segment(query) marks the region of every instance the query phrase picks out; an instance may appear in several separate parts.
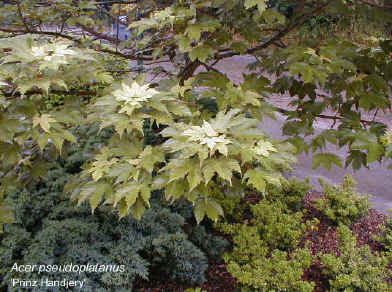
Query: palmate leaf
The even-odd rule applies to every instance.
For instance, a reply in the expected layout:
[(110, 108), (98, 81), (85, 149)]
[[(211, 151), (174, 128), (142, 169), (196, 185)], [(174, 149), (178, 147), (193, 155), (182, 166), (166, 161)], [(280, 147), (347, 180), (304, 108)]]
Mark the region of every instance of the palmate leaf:
[(40, 125), (40, 126), (45, 132), (49, 133), (51, 127), (51, 123), (55, 123), (57, 121), (49, 114), (44, 114), (40, 116), (35, 116), (33, 119), (33, 127)]
[(88, 200), (92, 209), (93, 213), (96, 208), (101, 202), (102, 201), (105, 194), (109, 194), (112, 192), (112, 188), (110, 184), (103, 182), (90, 182), (83, 186), (77, 199), (78, 201), (78, 205), (81, 205), (84, 201)]
[(255, 169), (250, 169), (244, 174), (243, 179), (243, 181), (247, 181), (247, 185), (251, 185), (259, 191), (263, 193), (265, 192), (266, 184), (264, 173)]
[(194, 213), (196, 220), (198, 224), (203, 220), (206, 215), (212, 220), (216, 222), (220, 218), (218, 217), (223, 216), (223, 210), (221, 206), (215, 201), (211, 199), (201, 199), (197, 201), (196, 202), (194, 208)]
[(190, 192), (195, 188), (203, 181), (203, 177), (201, 169), (199, 164), (196, 160), (195, 162), (197, 163), (194, 163), (192, 168), (191, 168), (187, 177), (187, 178), (189, 185), (189, 192)]
[(231, 184), (231, 179), (233, 175), (233, 172), (237, 172), (241, 174), (241, 168), (237, 160), (221, 157), (223, 158), (215, 159), (208, 159), (204, 164), (202, 171), (204, 178), (206, 184), (210, 181), (215, 174), (217, 172), (218, 176), (227, 181)]
[(150, 173), (152, 173), (153, 170), (156, 163), (165, 161), (164, 152), (162, 152), (160, 148), (156, 147), (153, 147), (149, 145), (143, 150), (139, 157), (141, 161), (141, 165), (144, 169)]
[(146, 210), (145, 201), (139, 198), (138, 198), (136, 202), (132, 206), (130, 209), (131, 214), (138, 220), (141, 220), (142, 216)]
[(264, 12), (266, 10), (267, 6), (266, 0), (245, 0), (244, 5), (246, 9), (250, 9), (251, 8), (257, 6), (258, 9), (260, 13)]
[(178, 180), (168, 183), (165, 189), (165, 198), (170, 201), (171, 200), (175, 200), (181, 198), (187, 192), (189, 188), (187, 182), (184, 180)]
[(169, 162), (169, 164), (161, 171), (169, 170), (169, 179), (168, 183), (170, 183), (177, 180), (185, 178), (185, 177), (189, 172), (191, 168), (192, 164), (189, 160), (179, 160), (175, 159)]
[(277, 150), (273, 145), (273, 144), (267, 141), (259, 140), (261, 141), (258, 141), (254, 149), (254, 150), (257, 155), (261, 155), (267, 157), (270, 155), (270, 152), (277, 152)]
[(333, 164), (339, 167), (343, 167), (341, 159), (336, 155), (331, 153), (318, 153), (313, 156), (313, 161), (312, 159), (313, 167), (314, 169), (320, 167), (318, 166), (322, 166), (329, 170), (331, 170)]
[(112, 94), (117, 99), (115, 100), (124, 102), (124, 104), (129, 104), (135, 106), (139, 106), (141, 102), (144, 102), (148, 100), (154, 95), (158, 93), (157, 91), (148, 87), (148, 85), (144, 85), (140, 86), (136, 81), (133, 81), (130, 87), (128, 84), (124, 83), (121, 84), (121, 88), (116, 90)]
[(199, 45), (191, 50), (189, 54), (190, 59), (193, 61), (197, 59), (198, 59), (202, 62), (206, 62), (208, 58), (208, 57), (213, 56), (214, 52), (213, 48), (209, 46), (205, 45)]

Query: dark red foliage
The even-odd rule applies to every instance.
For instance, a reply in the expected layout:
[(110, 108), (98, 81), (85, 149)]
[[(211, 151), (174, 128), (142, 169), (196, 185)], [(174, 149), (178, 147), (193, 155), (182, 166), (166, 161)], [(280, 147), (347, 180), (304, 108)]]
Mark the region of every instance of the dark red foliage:
[[(304, 237), (301, 245), (309, 247), (313, 255), (320, 253), (324, 254), (329, 253), (333, 253), (338, 256), (340, 255), (338, 236), (336, 230), (336, 226), (317, 209), (314, 206), (315, 199), (316, 200), (323, 197), (323, 193), (311, 192), (305, 196), (304, 200), (305, 212), (304, 217), (306, 220), (316, 218), (320, 221), (316, 229), (309, 231)], [(382, 250), (381, 244), (374, 239), (374, 237), (381, 234), (382, 228), (387, 223), (388, 217), (373, 209), (370, 209), (367, 216), (359, 220), (351, 226), (351, 230), (358, 236), (357, 241), (359, 246), (368, 244), (374, 252)], [(316, 260), (312, 265), (312, 266), (304, 271), (303, 279), (306, 280), (315, 282), (316, 286), (314, 291), (319, 292), (329, 291), (329, 285), (328, 280), (322, 275), (323, 266)]]
[(307, 219), (317, 218), (320, 222), (316, 227), (316, 228), (306, 233), (303, 239), (302, 246), (308, 246), (314, 256), (319, 253), (333, 253), (337, 255), (340, 253), (339, 248), (338, 235), (336, 231), (336, 227), (331, 223), (329, 219), (324, 216), (319, 210), (314, 207), (314, 201), (324, 196), (320, 193), (314, 192), (310, 192), (304, 197), (305, 214), (304, 218)]
[(304, 245), (308, 247), (311, 251), (313, 255), (317, 255), (319, 253), (325, 254), (328, 253), (333, 253), (338, 256), (340, 255), (338, 236), (335, 226), (330, 226), (324, 223), (326, 222), (321, 222), (317, 227), (317, 229), (312, 230), (307, 233), (304, 238)]
[[(305, 234), (301, 243), (302, 247), (306, 246), (310, 249), (313, 255), (331, 253), (339, 256), (340, 254), (338, 234), (336, 230), (336, 226), (314, 206), (315, 200), (324, 197), (322, 193), (312, 191), (307, 194), (304, 199), (304, 220), (309, 220), (314, 218), (318, 219), (320, 223), (314, 229), (309, 231)], [(374, 209), (370, 209), (368, 215), (354, 223), (350, 228), (358, 237), (358, 246), (368, 244), (374, 252), (382, 250), (382, 245), (373, 238), (382, 233), (382, 227), (388, 222), (388, 217)], [(208, 269), (207, 280), (201, 287), (208, 292), (236, 292), (236, 281), (226, 269), (225, 264), (210, 263), (210, 268)], [(324, 276), (322, 272), (324, 268), (317, 258), (310, 267), (305, 270), (302, 279), (316, 284), (314, 292), (324, 292), (329, 291), (329, 286), (328, 279)], [(182, 292), (189, 287), (175, 282), (155, 283), (144, 283), (149, 285), (139, 287), (155, 287), (153, 288), (144, 288), (136, 291), (147, 292)], [(249, 205), (256, 204), (261, 198), (256, 195), (248, 195), (240, 202), (248, 205), (243, 212), (243, 220), (247, 219), (251, 221), (252, 215)], [(229, 241), (231, 237), (225, 236)]]
[(382, 226), (384, 226), (387, 222), (387, 216), (373, 209), (370, 209), (368, 215), (357, 222), (351, 227), (352, 231), (358, 236), (357, 239), (358, 246), (361, 246), (367, 244), (370, 246), (373, 251), (380, 251), (382, 248), (381, 244), (374, 239), (375, 236), (381, 235), (382, 230)]
[(323, 197), (323, 194), (318, 192), (312, 191), (311, 190), (304, 198), (304, 202), (305, 214), (304, 218), (307, 219), (317, 218), (321, 221), (324, 221), (329, 220), (322, 214), (323, 213), (316, 208), (315, 208), (314, 204), (316, 200)]
[(318, 262), (314, 262), (309, 268), (305, 269), (304, 273), (302, 277), (302, 280), (304, 280), (315, 283), (315, 288), (314, 292), (321, 292), (328, 291), (329, 289), (329, 283), (327, 278), (323, 276), (322, 272), (323, 268), (323, 266)]
[(209, 269), (208, 271), (207, 282), (203, 284), (202, 288), (208, 291), (209, 292), (230, 292), (237, 291), (236, 288), (236, 281), (227, 270), (225, 264), (220, 264), (222, 265), (212, 265)]
[(242, 197), (241, 201), (244, 202), (252, 204), (257, 204), (260, 200), (261, 198), (259, 194), (248, 194), (243, 198)]
[[(223, 264), (217, 264), (211, 263), (207, 272), (207, 281), (202, 285), (202, 289), (203, 289), (209, 292), (232, 292), (239, 291), (236, 288), (236, 281), (225, 268), (227, 267)], [(136, 291), (143, 292), (183, 292), (190, 286), (173, 281), (166, 281), (163, 283), (154, 283), (143, 281), (143, 283), (139, 283), (138, 287), (144, 287), (142, 288), (136, 289)]]

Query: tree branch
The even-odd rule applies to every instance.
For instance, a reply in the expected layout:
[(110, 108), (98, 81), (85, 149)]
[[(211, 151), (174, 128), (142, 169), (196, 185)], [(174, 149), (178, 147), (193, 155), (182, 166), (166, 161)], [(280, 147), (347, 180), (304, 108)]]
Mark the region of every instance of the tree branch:
[[(47, 31), (39, 31), (35, 30), (31, 31), (27, 31), (22, 29), (16, 29), (0, 28), (0, 31), (10, 33), (22, 35), (25, 34), (31, 34), (46, 35), (50, 36), (59, 37), (73, 41), (79, 44), (83, 43), (82, 42), (82, 41), (73, 37), (69, 35), (57, 32)], [(144, 61), (153, 61), (153, 57), (137, 57), (135, 53), (129, 54), (125, 54), (118, 51), (117, 52), (113, 50), (102, 48), (101, 49), (98, 45), (97, 47), (93, 48), (92, 49), (98, 52), (102, 52), (114, 55), (130, 60), (136, 60), (140, 59)]]
[(16, 29), (0, 28), (0, 31), (9, 33), (20, 34), (31, 34), (46, 35), (59, 37), (70, 40), (75, 42), (80, 43), (80, 40), (77, 39), (69, 35), (57, 32), (47, 31), (41, 31), (33, 30), (29, 31), (20, 29)]
[[(317, 114), (319, 115), (313, 115), (317, 118), (327, 119), (335, 121), (334, 122), (334, 125), (338, 120), (342, 120), (345, 118), (337, 115), (334, 116), (322, 114)], [(372, 121), (368, 120), (360, 119), (360, 122), (364, 124), (379, 124), (382, 123), (374, 120)], [(288, 110), (278, 107), (275, 106), (275, 109), (279, 112), (283, 114), (287, 114), (291, 112), (292, 111)]]
[[(314, 9), (309, 13), (302, 15), (300, 20), (289, 25), (284, 29), (280, 31), (268, 40), (265, 42), (253, 48), (247, 50), (246, 54), (252, 54), (258, 51), (266, 48), (280, 40), (283, 37), (310, 18), (317, 14), (321, 13), (323, 9), (327, 7), (329, 4), (329, 2), (325, 2), (319, 6)], [(229, 52), (216, 56), (220, 59), (230, 57), (237, 55), (241, 55), (240, 54), (239, 52)]]
[(98, 39), (102, 39), (106, 40), (115, 44), (117, 43), (117, 39), (109, 36), (105, 34), (99, 32), (82, 24), (78, 23), (77, 26), (83, 30), (94, 36)]
[(384, 4), (380, 4), (373, 2), (369, 0), (356, 0), (362, 3), (363, 4), (365, 4), (373, 7), (385, 9), (392, 9), (392, 5)]
[(24, 18), (20, 5), (20, 3), (17, 3), (18, 14), (22, 21), (27, 31), (30, 31), (30, 29), (27, 23), (25, 18)]
[(178, 77), (180, 78), (180, 85), (182, 86), (184, 85), (184, 81), (193, 76), (193, 75), (195, 71), (201, 64), (201, 62), (197, 59), (195, 60), (190, 62), (185, 65), (185, 66), (177, 76)]

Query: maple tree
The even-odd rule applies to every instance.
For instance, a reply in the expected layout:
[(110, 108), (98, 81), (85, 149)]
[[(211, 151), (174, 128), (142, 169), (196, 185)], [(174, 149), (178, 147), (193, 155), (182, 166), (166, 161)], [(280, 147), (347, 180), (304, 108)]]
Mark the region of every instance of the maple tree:
[[(386, 161), (392, 157), (391, 133), (383, 122), (377, 119), (377, 114), (391, 108), (392, 40), (380, 37), (372, 47), (337, 38), (313, 44), (299, 43), (285, 44), (284, 40), (309, 20), (323, 13), (341, 16), (364, 14), (369, 22), (388, 21), (392, 11), (389, 1), (355, 0), (310, 1), (222, 0), (134, 1), (10, 0), (0, 5), (0, 158), (0, 222), (12, 221), (8, 206), (3, 202), (6, 194), (19, 185), (44, 175), (48, 164), (70, 144), (78, 142), (70, 129), (86, 123), (98, 123), (101, 128), (114, 128), (115, 134), (84, 167), (84, 171), (67, 184), (65, 192), (80, 203), (89, 201), (93, 210), (102, 203), (112, 205), (122, 217), (130, 213), (139, 219), (148, 206), (151, 192), (163, 189), (168, 200), (185, 198), (193, 202), (195, 215), (199, 222), (206, 216), (216, 220), (224, 212), (213, 196), (218, 193), (241, 195), (246, 188), (254, 188), (263, 193), (272, 185), (279, 185), (284, 179), (281, 173), (295, 162), (295, 154), (311, 150), (323, 150), (327, 142), (347, 148), (349, 152), (345, 165), (360, 168), (376, 161)], [(238, 55), (254, 56), (253, 73), (244, 74), (244, 80), (239, 86), (214, 67), (219, 61)], [(146, 82), (144, 74), (128, 75), (136, 69), (110, 70), (104, 56), (131, 61), (143, 61), (148, 71), (165, 76), (156, 82)], [(272, 116), (277, 111), (287, 116), (283, 131), (290, 139), (279, 141), (269, 138), (258, 125), (264, 116)], [(164, 142), (154, 145), (144, 145), (143, 127), (147, 121), (155, 125)], [(343, 162), (334, 153), (314, 154), (314, 165), (330, 168), (332, 164), (343, 166)], [(270, 101), (271, 94), (287, 92), (292, 95), (291, 108), (279, 108)], [(314, 123), (319, 119), (332, 120), (332, 127), (314, 136)], [(48, 108), (44, 101), (54, 94), (63, 94), (63, 105)], [(128, 26), (130, 37), (122, 40), (118, 32), (119, 25)], [(265, 71), (278, 75), (274, 82), (262, 76)], [(164, 62), (172, 64), (175, 68), (170, 71), (158, 66)], [(112, 35), (107, 24), (117, 24), (117, 33)], [(205, 99), (214, 104), (215, 111), (203, 105)], [(374, 118), (368, 119), (364, 113), (374, 111)], [(305, 136), (313, 136), (308, 143)]]

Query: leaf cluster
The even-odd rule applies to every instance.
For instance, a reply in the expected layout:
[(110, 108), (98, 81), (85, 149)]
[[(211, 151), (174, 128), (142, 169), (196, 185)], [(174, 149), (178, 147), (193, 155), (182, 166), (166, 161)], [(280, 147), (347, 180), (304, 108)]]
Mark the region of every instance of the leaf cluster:
[(355, 182), (352, 178), (347, 176), (341, 185), (337, 186), (332, 186), (327, 184), (323, 184), (324, 188), (324, 196), (316, 201), (315, 207), (325, 215), (329, 219), (337, 225), (343, 223), (348, 226), (352, 223), (367, 215), (370, 205), (368, 201), (369, 197), (367, 196), (362, 196), (357, 193), (355, 189)]
[[(224, 255), (228, 270), (237, 280), (241, 288), (245, 291), (292, 291), (313, 291), (317, 289), (324, 289), (328, 291), (388, 291), (390, 255), (382, 250), (372, 251), (367, 243), (359, 246), (359, 242), (350, 228), (355, 221), (341, 220), (337, 228), (321, 217), (317, 218), (311, 215), (303, 205), (299, 208), (306, 213), (306, 217), (300, 212), (296, 211), (298, 204), (293, 204), (294, 198), (299, 198), (302, 189), (302, 202), (305, 198), (309, 185), (293, 181), (282, 188), (275, 188), (270, 196), (251, 206), (251, 214), (247, 214), (247, 220), (239, 219), (231, 223), (219, 223), (220, 230), (232, 236), (233, 246), (232, 251)], [(337, 249), (330, 250), (329, 242), (320, 242), (317, 233), (321, 227), (322, 230), (336, 229), (337, 239)], [(384, 232), (381, 241), (389, 248), (389, 232)], [(351, 183), (347, 178), (339, 188), (350, 189)], [(353, 193), (340, 191), (341, 198), (351, 198)], [(313, 248), (314, 241), (323, 247), (316, 253)], [(329, 224), (326, 229), (324, 224)]]
[[(192, 284), (198, 284), (204, 281), (204, 273), (208, 267), (206, 253), (218, 258), (228, 244), (223, 238), (209, 234), (204, 227), (200, 226), (185, 233), (184, 226), (187, 220), (191, 219), (192, 214), (190, 206), (183, 205), (183, 216), (169, 209), (156, 194), (142, 222), (129, 216), (119, 221), (110, 209), (103, 208), (92, 215), (88, 206), (84, 204), (77, 208), (62, 196), (62, 189), (73, 173), (81, 171), (81, 166), (95, 150), (114, 134), (107, 131), (97, 134), (98, 127), (78, 128), (74, 133), (79, 137), (81, 143), (68, 151), (66, 160), (60, 160), (49, 169), (48, 175), (37, 183), (31, 184), (28, 189), (19, 190), (9, 195), (6, 202), (14, 209), (15, 224), (6, 224), (4, 233), (0, 238), (0, 254), (1, 262), (0, 269), (2, 276), (1, 285), (6, 288), (11, 278), (20, 277), (37, 278), (36, 274), (21, 275), (10, 269), (15, 262), (22, 264), (55, 264), (59, 265), (72, 263), (91, 264), (125, 265), (125, 273), (92, 273), (84, 272), (80, 274), (65, 273), (60, 276), (69, 279), (87, 279), (82, 291), (119, 291), (123, 289), (131, 289), (138, 279), (160, 280), (164, 277)], [(44, 275), (59, 277), (58, 273), (48, 273)]]

